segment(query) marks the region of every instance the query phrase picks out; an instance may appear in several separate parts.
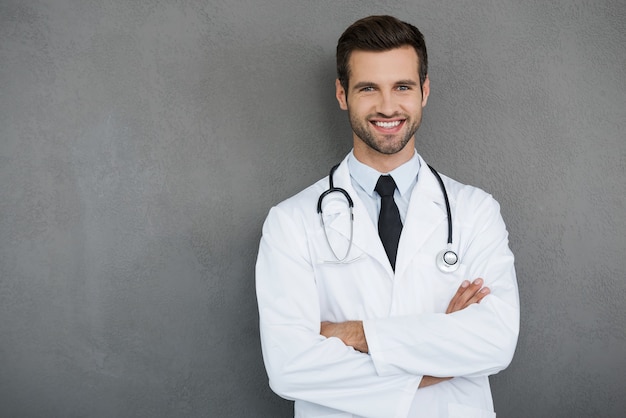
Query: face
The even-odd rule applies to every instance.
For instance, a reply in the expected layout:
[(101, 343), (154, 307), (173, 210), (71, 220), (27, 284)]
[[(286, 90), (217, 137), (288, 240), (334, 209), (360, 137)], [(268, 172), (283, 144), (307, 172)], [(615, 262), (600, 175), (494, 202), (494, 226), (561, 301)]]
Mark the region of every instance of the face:
[(349, 84), (347, 93), (337, 80), (336, 85), (336, 96), (341, 108), (348, 111), (353, 134), (355, 155), (362, 161), (373, 158), (384, 159), (393, 156), (408, 156), (407, 161), (414, 153), (414, 136), (421, 123), (422, 109), (426, 104), (429, 93), (429, 82), (428, 77), (420, 89), (417, 54), (410, 45), (383, 52), (357, 51), (352, 52), (349, 62)]

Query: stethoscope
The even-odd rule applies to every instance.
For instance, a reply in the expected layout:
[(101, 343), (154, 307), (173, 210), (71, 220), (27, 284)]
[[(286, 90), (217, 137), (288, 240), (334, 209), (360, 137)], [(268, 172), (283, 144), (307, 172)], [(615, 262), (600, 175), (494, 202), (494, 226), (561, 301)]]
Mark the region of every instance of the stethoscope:
[[(334, 187), (333, 179), (334, 173), (340, 164), (337, 164), (331, 168), (329, 175), (329, 188), (318, 197), (317, 209), (323, 228), (326, 241), (338, 263), (344, 262), (348, 257), (352, 246), (354, 225), (353, 208), (354, 206), (353, 201), (349, 194), (344, 188)], [(322, 205), (324, 198), (332, 193), (340, 193), (346, 198), (348, 205), (350, 221), (350, 233), (349, 244), (344, 257), (340, 258), (335, 252), (328, 238), (324, 221)], [(450, 206), (447, 192), (445, 186), (441, 177), (434, 168), (429, 165), (428, 166), (437, 179), (444, 197), (447, 215), (448, 229), (447, 247), (440, 251), (436, 256), (436, 264), (440, 271), (446, 273), (450, 273), (456, 271), (460, 264), (458, 255), (452, 249), (452, 238), (453, 234), (452, 227), (452, 219)]]

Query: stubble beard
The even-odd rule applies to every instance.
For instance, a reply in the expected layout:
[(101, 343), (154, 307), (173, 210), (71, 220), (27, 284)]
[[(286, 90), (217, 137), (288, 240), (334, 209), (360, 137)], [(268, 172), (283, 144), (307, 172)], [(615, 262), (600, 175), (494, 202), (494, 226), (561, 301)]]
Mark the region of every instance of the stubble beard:
[[(374, 132), (367, 119), (363, 120), (358, 118), (354, 115), (350, 115), (350, 123), (354, 134), (370, 148), (382, 154), (389, 155), (395, 154), (403, 150), (408, 143), (418, 130), (421, 123), (421, 117), (417, 120), (412, 121), (408, 116), (405, 120), (405, 132), (392, 135), (382, 135)], [(399, 135), (401, 137), (397, 140), (390, 140)]]

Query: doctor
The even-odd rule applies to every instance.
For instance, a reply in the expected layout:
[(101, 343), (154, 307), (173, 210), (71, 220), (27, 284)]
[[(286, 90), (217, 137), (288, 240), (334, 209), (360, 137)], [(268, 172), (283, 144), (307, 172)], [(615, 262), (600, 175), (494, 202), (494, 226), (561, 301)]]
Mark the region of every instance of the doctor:
[[(487, 193), (442, 176), (446, 192), (415, 149), (415, 136), (430, 92), (426, 49), (422, 35), (416, 27), (388, 16), (373, 16), (357, 21), (338, 39), (336, 97), (342, 110), (347, 110), (353, 133), (353, 149), (329, 179), (328, 177), (272, 208), (264, 224), (256, 268), (256, 282), (263, 356), (271, 388), (283, 398), (295, 401), (295, 417), (495, 417), (488, 377), (504, 369), (511, 361), (518, 337), (519, 307), (513, 255), (508, 247), (508, 235), (496, 201)], [(444, 193), (449, 197), (453, 231), (451, 248), (458, 256), (458, 269), (450, 272), (437, 268), (436, 257), (446, 245), (448, 222)], [(316, 209), (319, 198), (330, 186), (346, 191), (327, 194), (321, 203), (321, 221)], [(349, 209), (348, 200), (353, 200), (353, 216)], [(391, 183), (391, 193), (382, 185)]]

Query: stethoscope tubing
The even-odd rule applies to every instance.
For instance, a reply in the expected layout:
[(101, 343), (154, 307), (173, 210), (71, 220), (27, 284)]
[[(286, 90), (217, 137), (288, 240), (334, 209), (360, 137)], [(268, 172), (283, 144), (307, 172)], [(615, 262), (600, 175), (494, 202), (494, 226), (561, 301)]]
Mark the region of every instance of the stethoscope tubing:
[[(343, 188), (335, 187), (333, 179), (335, 172), (339, 166), (339, 163), (331, 168), (329, 175), (329, 188), (320, 194), (317, 204), (317, 213), (319, 214), (327, 243), (336, 259), (336, 263), (341, 263), (348, 258), (353, 241), (353, 233), (354, 225), (353, 210), (354, 204), (352, 199), (348, 192)], [(324, 198), (330, 194), (337, 192), (343, 194), (347, 201), (350, 213), (350, 220), (351, 224), (349, 245), (345, 255), (342, 259), (338, 257), (329, 241), (323, 217), (323, 211), (322, 206)], [(446, 208), (448, 227), (447, 248), (438, 253), (436, 257), (436, 264), (441, 271), (447, 273), (455, 271), (459, 267), (458, 256), (452, 249), (452, 241), (453, 233), (451, 209), (446, 188), (440, 175), (432, 166), (427, 165), (437, 180), (441, 189), (444, 199)]]
[(440, 175), (432, 166), (428, 165), (428, 166), (431, 171), (435, 176), (439, 183), (444, 198), (448, 220), (448, 234), (447, 243), (451, 245), (452, 243), (452, 223), (451, 210), (448, 196), (446, 188)]

